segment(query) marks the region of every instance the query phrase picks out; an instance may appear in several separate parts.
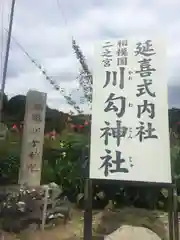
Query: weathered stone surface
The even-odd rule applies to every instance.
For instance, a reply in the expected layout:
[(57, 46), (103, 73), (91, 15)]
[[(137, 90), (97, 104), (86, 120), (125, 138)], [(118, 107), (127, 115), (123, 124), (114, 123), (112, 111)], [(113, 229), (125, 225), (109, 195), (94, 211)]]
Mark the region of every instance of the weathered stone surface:
[[(35, 224), (39, 227), (42, 222), (42, 216), (43, 212), (42, 212), (44, 204), (44, 187), (42, 186), (37, 188), (33, 188), (25, 187), (21, 188), (18, 186), (10, 187), (6, 186), (6, 188), (0, 190), (0, 195), (2, 200), (0, 204), (0, 217), (3, 229), (7, 231), (14, 232), (18, 232), (24, 229), (28, 228), (29, 225)], [(70, 218), (71, 206), (68, 200), (61, 197), (62, 189), (58, 185), (50, 183), (48, 187), (49, 191), (47, 202), (46, 223), (48, 226), (52, 224), (54, 225), (54, 222), (59, 219), (64, 219), (65, 224)], [(15, 218), (18, 221), (14, 221)]]
[(47, 94), (45, 93), (30, 90), (27, 94), (25, 112), (24, 123), (22, 144), (21, 159), (19, 175), (19, 184), (22, 185), (26, 184), (31, 187), (34, 186), (40, 186), (41, 179), (42, 157), (43, 152), (44, 132), (45, 122), (46, 102)]
[(130, 208), (126, 208), (116, 211), (107, 211), (107, 210), (103, 212), (96, 217), (95, 222), (93, 225), (96, 226), (95, 229), (96, 232), (101, 234), (108, 235), (112, 233), (121, 227), (121, 226), (126, 225), (137, 227), (144, 227), (152, 231), (158, 235), (162, 240), (167, 240), (168, 238), (168, 234), (167, 229), (164, 223), (159, 217), (159, 215), (155, 212), (149, 211), (144, 209)]
[(104, 240), (136, 240), (134, 239), (143, 240), (161, 240), (161, 238), (156, 234), (150, 230), (146, 228), (140, 227), (138, 227), (128, 226), (125, 225), (123, 226), (104, 238)]

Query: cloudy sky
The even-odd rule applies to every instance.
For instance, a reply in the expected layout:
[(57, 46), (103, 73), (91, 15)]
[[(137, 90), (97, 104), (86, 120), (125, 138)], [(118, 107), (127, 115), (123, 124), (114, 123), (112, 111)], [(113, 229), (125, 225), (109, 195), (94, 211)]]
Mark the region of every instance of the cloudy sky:
[[(44, 66), (50, 76), (56, 79), (61, 86), (66, 89), (67, 92), (76, 89), (77, 83), (76, 79), (80, 67), (73, 53), (71, 45), (71, 38), (73, 35), (81, 47), (87, 59), (89, 66), (91, 66), (93, 55), (93, 45), (96, 40), (101, 40), (116, 37), (146, 36), (162, 33), (167, 40), (168, 73), (169, 95), (169, 106), (180, 107), (180, 0), (128, 0), (124, 1), (120, 0), (46, 0), (16, 0), (15, 12), (13, 30), (13, 35), (21, 44), (31, 56)], [(52, 87), (45, 79), (40, 72), (29, 60), (17, 45), (12, 41), (10, 52), (6, 92), (10, 97), (17, 94), (25, 94), (30, 89), (35, 89), (48, 93), (48, 106), (68, 112), (70, 109), (59, 92), (55, 91)], [(1, 30), (8, 27), (8, 19), (11, 0), (0, 0), (0, 51), (5, 50), (5, 45), (6, 33)]]

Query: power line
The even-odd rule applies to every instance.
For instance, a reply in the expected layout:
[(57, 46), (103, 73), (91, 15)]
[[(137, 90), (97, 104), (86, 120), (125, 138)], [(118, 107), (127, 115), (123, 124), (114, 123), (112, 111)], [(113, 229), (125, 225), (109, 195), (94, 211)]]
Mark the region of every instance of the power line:
[[(48, 76), (47, 72), (41, 64), (37, 63), (37, 61), (29, 55), (29, 54), (24, 48), (14, 37), (15, 36), (11, 36), (11, 37), (13, 40), (22, 51), (29, 59), (41, 72), (45, 77), (46, 80), (53, 86), (55, 90), (59, 91), (63, 97), (64, 97), (68, 104), (69, 104), (74, 107), (75, 110), (80, 114), (82, 113), (81, 109), (79, 107), (76, 103), (76, 102), (71, 99), (71, 96), (67, 96), (64, 91), (65, 90), (58, 85), (53, 79), (51, 79), (53, 78)], [(9, 30), (5, 29), (6, 32), (9, 32), (7, 31)]]
[(67, 17), (65, 11), (61, 5), (61, 0), (56, 0), (58, 8), (60, 12), (63, 19), (65, 25), (67, 29), (68, 34), (71, 40), (71, 45), (72, 47), (72, 43), (74, 39), (73, 35), (69, 28), (69, 25)]
[(71, 34), (69, 29), (68, 27), (68, 23), (66, 15), (64, 10), (60, 3), (61, 0), (57, 0), (57, 3), (59, 11), (60, 11), (65, 24), (71, 36), (71, 45), (75, 53), (76, 57), (80, 64), (82, 68), (82, 70), (77, 78), (79, 81), (79, 83), (82, 88), (84, 93), (84, 97), (88, 100), (88, 105), (89, 105), (92, 99), (92, 74), (87, 63), (86, 62), (85, 56), (84, 56), (82, 51), (79, 46), (80, 45), (77, 45), (76, 41), (72, 34)]
[(62, 7), (60, 1), (61, 0), (57, 0), (57, 4), (59, 11), (60, 11), (64, 21), (65, 24), (68, 28), (68, 23), (67, 18), (65, 12)]

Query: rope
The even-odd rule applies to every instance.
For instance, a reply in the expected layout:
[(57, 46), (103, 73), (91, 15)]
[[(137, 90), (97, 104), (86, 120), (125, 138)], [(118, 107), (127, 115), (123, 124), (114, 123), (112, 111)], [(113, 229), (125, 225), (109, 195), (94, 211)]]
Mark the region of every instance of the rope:
[[(76, 102), (71, 99), (71, 97), (66, 95), (64, 91), (64, 89), (59, 86), (58, 85), (52, 78), (48, 76), (47, 72), (41, 64), (37, 63), (38, 62), (29, 55), (29, 54), (16, 39), (12, 36), (13, 41), (17, 44), (17, 45), (24, 53), (30, 60), (41, 72), (45, 77), (46, 80), (53, 86), (55, 90), (59, 91), (63, 97), (64, 97), (68, 104), (69, 104), (74, 107), (74, 109), (79, 113), (77, 114), (81, 114), (82, 112), (79, 106), (77, 106)], [(4, 30), (8, 32), (8, 30), (6, 29)]]

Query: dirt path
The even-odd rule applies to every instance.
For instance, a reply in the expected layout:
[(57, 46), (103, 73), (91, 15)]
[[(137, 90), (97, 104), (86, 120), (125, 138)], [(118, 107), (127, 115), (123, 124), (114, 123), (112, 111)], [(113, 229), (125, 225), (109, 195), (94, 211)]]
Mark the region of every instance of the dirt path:
[[(78, 210), (73, 210), (72, 215), (73, 216), (72, 221), (70, 221), (67, 225), (63, 225), (63, 223), (60, 224), (56, 227), (49, 229), (45, 230), (43, 233), (40, 231), (35, 232), (30, 230), (26, 231), (25, 231), (18, 236), (14, 236), (9, 234), (4, 234), (4, 239), (0, 237), (0, 240), (80, 240), (83, 235), (83, 212)], [(167, 216), (163, 216), (163, 222), (167, 222)], [(131, 230), (127, 233), (124, 231), (121, 233), (125, 235), (130, 234)], [(98, 216), (102, 214), (94, 215), (94, 217), (97, 220)], [(93, 220), (93, 224), (97, 223), (98, 222)], [(134, 231), (134, 235), (136, 231), (137, 235), (138, 230), (135, 230)], [(132, 239), (128, 237), (124, 239)], [(122, 240), (124, 240), (123, 236), (122, 235)], [(111, 239), (113, 238), (108, 238)], [(139, 240), (141, 239), (140, 237)]]
[[(76, 238), (79, 240), (82, 235), (83, 231), (83, 212), (73, 210), (73, 221), (70, 221), (67, 225), (63, 225), (63, 223), (61, 223), (56, 227), (50, 229), (45, 230), (43, 233), (40, 231), (35, 232), (30, 230), (27, 230), (23, 232), (18, 236), (13, 235), (4, 233), (2, 237), (0, 237), (0, 240), (71, 240), (76, 240)], [(4, 239), (3, 238), (4, 235)]]

